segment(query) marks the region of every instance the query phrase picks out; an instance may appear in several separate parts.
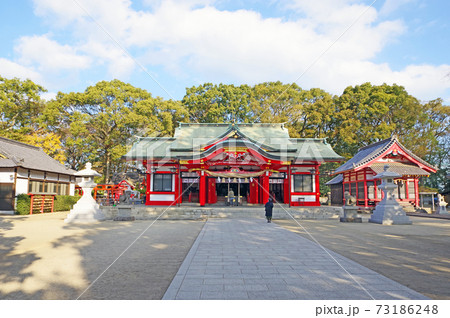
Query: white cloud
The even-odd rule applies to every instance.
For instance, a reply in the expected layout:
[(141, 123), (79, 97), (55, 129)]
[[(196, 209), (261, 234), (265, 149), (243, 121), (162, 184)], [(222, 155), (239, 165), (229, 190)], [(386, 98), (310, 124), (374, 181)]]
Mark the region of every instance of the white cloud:
[(22, 65), (4, 58), (0, 58), (0, 64), (1, 76), (10, 79), (16, 77), (22, 79), (22, 80), (29, 79), (37, 83), (42, 84), (43, 80), (40, 74), (31, 68)]
[(50, 39), (45, 35), (41, 36), (24, 36), (19, 39), (15, 49), (19, 57), (19, 61), (23, 64), (28, 65), (37, 65), (37, 68), (44, 71), (53, 72), (58, 72), (64, 70), (74, 70), (85, 69), (89, 67), (91, 62), (90, 58), (84, 55), (80, 55), (75, 48), (68, 45), (62, 45), (55, 41)]
[(129, 77), (136, 68), (136, 64), (132, 58), (125, 52), (120, 48), (110, 43), (103, 43), (92, 40), (80, 46), (80, 50), (82, 50), (88, 54), (96, 61), (98, 65), (102, 64), (107, 67), (108, 73), (110, 77), (115, 78), (120, 78), (123, 80)]
[[(132, 5), (131, 0), (34, 0), (35, 12), (56, 28), (62, 25), (72, 33), (78, 45), (66, 46), (44, 37), (37, 37), (38, 43), (48, 54), (32, 53), (32, 45), (18, 47), (22, 63), (37, 63), (46, 69), (76, 66), (77, 68), (104, 65), (110, 75), (117, 78), (128, 77), (139, 69), (123, 48), (130, 52), (147, 66), (161, 66), (177, 80), (181, 78), (201, 78), (207, 81), (257, 83), (270, 80), (293, 81), (310, 67), (309, 71), (297, 81), (302, 87), (319, 87), (338, 94), (348, 85), (354, 85), (369, 81), (376, 83), (390, 82), (405, 86), (411, 94), (424, 99), (431, 95), (436, 97), (449, 92), (450, 81), (438, 80), (449, 65), (411, 65), (395, 73), (389, 65), (372, 61), (391, 41), (395, 41), (406, 32), (405, 22), (381, 17), (414, 0), (386, 0), (380, 12), (359, 0), (286, 0), (283, 4), (285, 8), (298, 13), (298, 19), (265, 18), (257, 12), (249, 10), (221, 11), (214, 7), (214, 1), (206, 0), (175, 1), (171, 0), (145, 0), (146, 7), (138, 11)], [(55, 59), (45, 59), (45, 55), (57, 57)]]

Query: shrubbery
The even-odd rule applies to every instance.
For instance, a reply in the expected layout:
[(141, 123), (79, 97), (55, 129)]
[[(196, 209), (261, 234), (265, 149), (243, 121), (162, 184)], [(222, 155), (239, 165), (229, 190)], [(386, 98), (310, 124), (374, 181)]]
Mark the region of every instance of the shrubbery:
[(16, 214), (25, 215), (25, 214), (29, 214), (30, 210), (30, 206), (31, 200), (30, 196), (26, 194), (19, 194), (17, 197)]
[[(79, 196), (61, 195), (57, 195), (59, 196), (55, 196), (54, 207), (54, 211), (67, 211), (71, 210), (73, 206), (81, 197)], [(29, 195), (25, 194), (21, 194), (17, 196), (16, 214), (25, 215), (30, 214), (30, 209), (31, 199)]]
[(73, 206), (81, 197), (82, 196), (80, 196), (61, 195), (55, 197), (54, 207), (54, 211), (67, 211), (71, 210)]

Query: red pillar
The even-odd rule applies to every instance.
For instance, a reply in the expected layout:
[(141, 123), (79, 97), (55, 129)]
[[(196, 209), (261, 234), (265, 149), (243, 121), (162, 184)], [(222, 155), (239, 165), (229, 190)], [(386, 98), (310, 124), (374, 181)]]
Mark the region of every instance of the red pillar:
[(269, 180), (268, 171), (263, 175), (262, 180), (262, 198), (263, 204), (267, 203), (269, 198)]
[(217, 202), (216, 183), (216, 179), (214, 178), (208, 178), (208, 204), (213, 204)]
[(199, 185), (199, 200), (200, 206), (205, 206), (206, 202), (206, 177), (203, 171), (200, 172)]
[(258, 202), (257, 196), (258, 190), (258, 186), (256, 180), (257, 179), (252, 179), (251, 183), (250, 181), (249, 199), (249, 203), (254, 204)]
[(364, 169), (364, 206), (367, 207), (368, 207), (368, 199), (367, 182), (367, 171), (368, 170)]
[(315, 180), (316, 198), (316, 205), (320, 206), (320, 190), (319, 173), (319, 165), (316, 165), (315, 168)]
[(283, 181), (283, 190), (284, 204), (289, 204), (290, 189), (289, 184), (289, 180), (288, 175)]
[(255, 187), (254, 203), (256, 204), (259, 204), (260, 202), (260, 189), (259, 178), (255, 178), (253, 179), (253, 183)]
[(150, 205), (150, 200), (151, 182), (152, 174), (148, 173), (147, 172), (146, 179), (146, 200), (145, 204), (148, 205)]
[(415, 197), (415, 200), (414, 198), (416, 208), (420, 207), (419, 206), (420, 201), (419, 194), (418, 178), (416, 178), (418, 177), (414, 178)]
[(175, 199), (174, 204), (179, 204), (180, 202), (180, 198), (181, 190), (179, 184), (179, 177), (177, 172), (175, 175)]
[(181, 174), (181, 167), (179, 163), (178, 165), (177, 176), (178, 192), (178, 199), (177, 204), (181, 204), (182, 202), (182, 194), (183, 190)]
[(291, 207), (292, 201), (291, 203), (292, 197), (291, 195), (292, 191), (292, 181), (291, 166), (289, 166), (288, 169), (288, 199), (289, 207)]

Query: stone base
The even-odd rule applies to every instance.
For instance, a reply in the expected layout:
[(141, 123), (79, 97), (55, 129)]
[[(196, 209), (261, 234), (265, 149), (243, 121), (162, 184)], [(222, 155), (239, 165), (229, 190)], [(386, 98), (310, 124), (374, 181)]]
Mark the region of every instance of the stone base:
[(115, 221), (135, 221), (135, 217), (133, 216), (118, 216), (113, 219)]
[(340, 217), (340, 222), (357, 223), (362, 223), (362, 218), (358, 217)]
[(75, 214), (69, 213), (67, 217), (64, 221), (66, 223), (94, 223), (99, 222), (105, 220), (105, 218), (101, 215), (93, 213), (77, 213)]
[(105, 217), (98, 205), (94, 202), (93, 204), (91, 203), (80, 202), (81, 198), (67, 216), (64, 222), (67, 223), (93, 223), (105, 220)]
[(386, 225), (408, 225), (412, 224), (412, 223), (401, 206), (395, 203), (392, 204), (378, 205), (373, 212), (373, 214), (369, 220), (370, 223), (374, 223)]
[(438, 208), (436, 212), (436, 214), (442, 215), (446, 215), (450, 214), (447, 210), (445, 206), (442, 206)]

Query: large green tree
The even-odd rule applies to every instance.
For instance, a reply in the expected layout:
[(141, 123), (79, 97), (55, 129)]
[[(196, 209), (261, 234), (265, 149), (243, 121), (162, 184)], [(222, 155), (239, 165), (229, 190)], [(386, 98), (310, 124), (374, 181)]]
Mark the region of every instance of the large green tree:
[(391, 86), (386, 84), (376, 86), (369, 83), (346, 88), (341, 96), (335, 99), (335, 106), (333, 120), (335, 129), (330, 134), (330, 140), (337, 151), (341, 154), (347, 157), (353, 156), (359, 148), (389, 137), (393, 134), (397, 134), (402, 141), (414, 131), (414, 128), (420, 118), (421, 110), (421, 105), (417, 99), (407, 93), (404, 88), (395, 84)]
[(47, 105), (43, 118), (62, 138), (66, 151), (68, 162), (73, 169), (78, 169), (88, 160), (93, 161), (96, 167), (103, 170), (104, 182), (110, 182), (113, 173), (119, 172), (121, 168), (120, 158), (126, 152), (127, 144), (130, 144), (135, 136), (162, 135), (169, 135), (173, 133), (175, 122), (184, 120), (186, 113), (178, 101), (164, 101), (158, 98), (153, 98), (149, 92), (118, 80), (98, 82), (96, 85), (88, 87), (83, 93), (59, 93), (55, 99)]
[(199, 123), (213, 123), (230, 122), (234, 121), (239, 122), (248, 122), (252, 116), (252, 112), (249, 103), (250, 87), (246, 85), (237, 86), (222, 84), (217, 85), (208, 83), (195, 87), (187, 88), (186, 93), (182, 101), (183, 106), (189, 111), (189, 121)]
[(46, 124), (39, 120), (42, 112), (45, 107), (45, 103), (41, 98), (41, 94), (46, 92), (45, 88), (28, 79), (26, 80), (21, 80), (17, 78), (9, 79), (0, 76), (0, 136), (12, 139), (43, 148), (44, 151), (55, 159), (64, 162), (65, 158), (58, 136), (48, 130)]

